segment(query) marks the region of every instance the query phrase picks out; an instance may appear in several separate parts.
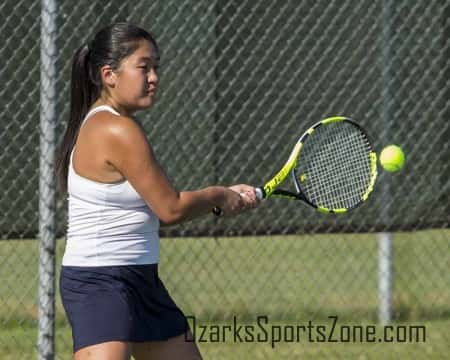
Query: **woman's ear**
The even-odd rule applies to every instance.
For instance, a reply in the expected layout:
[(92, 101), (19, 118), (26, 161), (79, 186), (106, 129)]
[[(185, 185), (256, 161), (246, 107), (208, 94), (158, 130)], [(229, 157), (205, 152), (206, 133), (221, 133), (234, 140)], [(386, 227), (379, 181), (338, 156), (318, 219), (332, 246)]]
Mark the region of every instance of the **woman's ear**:
[(108, 86), (114, 88), (116, 84), (116, 75), (111, 66), (110, 65), (106, 65), (102, 67), (101, 66), (100, 70), (103, 83)]

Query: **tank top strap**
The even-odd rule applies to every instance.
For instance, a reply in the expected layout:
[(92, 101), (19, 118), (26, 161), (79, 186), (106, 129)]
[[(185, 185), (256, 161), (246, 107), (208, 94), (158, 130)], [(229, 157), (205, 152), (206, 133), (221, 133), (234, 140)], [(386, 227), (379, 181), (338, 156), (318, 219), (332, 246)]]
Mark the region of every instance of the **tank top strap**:
[(114, 114), (119, 116), (121, 114), (115, 110), (115, 109), (108, 105), (101, 105), (94, 108), (93, 108), (87, 113), (82, 122), (82, 126), (86, 121), (87, 119), (91, 117), (95, 114), (101, 111), (108, 111)]

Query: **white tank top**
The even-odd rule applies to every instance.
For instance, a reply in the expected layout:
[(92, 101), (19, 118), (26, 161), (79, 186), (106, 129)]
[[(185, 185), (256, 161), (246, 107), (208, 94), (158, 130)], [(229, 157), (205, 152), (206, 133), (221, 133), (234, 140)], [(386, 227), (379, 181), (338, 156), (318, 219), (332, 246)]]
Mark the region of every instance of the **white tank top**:
[[(159, 220), (156, 216), (127, 180), (116, 183), (103, 183), (84, 178), (76, 173), (72, 165), (72, 150), (68, 172), (68, 226), (66, 247), (62, 262), (63, 266), (103, 266), (126, 265), (153, 264), (159, 262)], [(107, 111), (119, 115), (114, 109), (108, 106), (100, 106), (93, 109), (88, 113), (83, 121), (83, 125), (89, 117), (100, 111)]]

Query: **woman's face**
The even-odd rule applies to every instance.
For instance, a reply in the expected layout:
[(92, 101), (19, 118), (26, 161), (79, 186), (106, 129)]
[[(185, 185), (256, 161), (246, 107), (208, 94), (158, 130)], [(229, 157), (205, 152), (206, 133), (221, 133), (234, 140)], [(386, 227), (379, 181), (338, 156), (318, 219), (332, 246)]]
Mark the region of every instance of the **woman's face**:
[(121, 61), (120, 68), (114, 71), (112, 86), (109, 86), (109, 92), (115, 103), (126, 110), (133, 111), (147, 108), (153, 105), (159, 78), (157, 73), (159, 62), (159, 55), (155, 47), (148, 40), (141, 40), (137, 49), (130, 55)]

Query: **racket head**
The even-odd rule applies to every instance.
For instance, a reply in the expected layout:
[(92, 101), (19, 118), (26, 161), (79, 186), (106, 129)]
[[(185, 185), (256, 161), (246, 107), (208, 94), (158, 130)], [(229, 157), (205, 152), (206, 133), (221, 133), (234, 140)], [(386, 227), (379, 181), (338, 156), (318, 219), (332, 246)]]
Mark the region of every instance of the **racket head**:
[(325, 119), (315, 124), (302, 135), (298, 142), (302, 144), (296, 163), (291, 172), (292, 178), (297, 192), (296, 197), (303, 200), (323, 213), (344, 213), (361, 205), (369, 196), (373, 189), (377, 175), (376, 154), (366, 133), (361, 126), (349, 118), (340, 116)]

